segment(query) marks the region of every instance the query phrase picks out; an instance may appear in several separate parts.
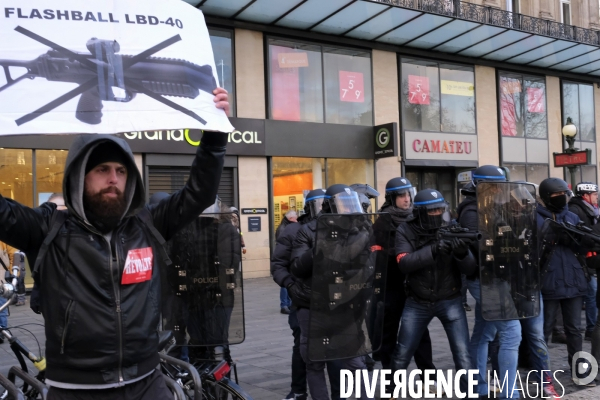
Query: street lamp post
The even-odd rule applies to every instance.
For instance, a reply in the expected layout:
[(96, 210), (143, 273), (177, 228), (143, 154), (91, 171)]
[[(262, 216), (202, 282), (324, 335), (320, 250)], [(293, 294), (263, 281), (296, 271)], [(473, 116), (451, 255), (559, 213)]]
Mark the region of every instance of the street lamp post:
[[(577, 127), (573, 123), (571, 117), (567, 117), (567, 121), (566, 125), (562, 129), (562, 134), (567, 142), (568, 146), (565, 150), (565, 153), (571, 154), (579, 150), (573, 147), (575, 142), (575, 137), (577, 134)], [(571, 166), (566, 168), (570, 169), (569, 170), (571, 178), (571, 188), (574, 189), (576, 182), (576, 176), (577, 166)]]

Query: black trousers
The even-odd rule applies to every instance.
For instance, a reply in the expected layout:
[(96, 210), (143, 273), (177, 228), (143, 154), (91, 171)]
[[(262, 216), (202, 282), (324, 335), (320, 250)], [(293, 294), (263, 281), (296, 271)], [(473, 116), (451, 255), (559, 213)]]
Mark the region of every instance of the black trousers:
[[(406, 295), (403, 289), (396, 291), (386, 290), (382, 342), (381, 349), (374, 354), (374, 358), (380, 360), (384, 369), (391, 369), (391, 359), (395, 349), (397, 340), (400, 322), (406, 299)], [(432, 359), (432, 347), (430, 335), (427, 328), (423, 335), (414, 355), (415, 362), (418, 368), (422, 370), (432, 370), (436, 369)]]
[(306, 393), (306, 365), (300, 354), (300, 337), (301, 333), (297, 318), (297, 310), (293, 307), (288, 318), (288, 322), (293, 334), (294, 342), (292, 353), (292, 374), (291, 389), (293, 393), (298, 394)]
[(583, 341), (581, 332), (580, 332), (583, 297), (574, 297), (574, 298), (554, 300), (548, 300), (544, 299), (544, 333), (547, 344), (555, 324), (555, 317), (559, 308), (562, 308), (562, 315), (564, 323), (564, 328), (567, 339), (568, 363), (569, 367), (571, 367), (572, 358), (575, 353), (581, 351)]
[(164, 400), (169, 400), (173, 399), (173, 395), (166, 385), (163, 374), (157, 371), (149, 376), (141, 380), (125, 386), (117, 388), (92, 390), (84, 390), (64, 389), (51, 387), (48, 393), (47, 400)]

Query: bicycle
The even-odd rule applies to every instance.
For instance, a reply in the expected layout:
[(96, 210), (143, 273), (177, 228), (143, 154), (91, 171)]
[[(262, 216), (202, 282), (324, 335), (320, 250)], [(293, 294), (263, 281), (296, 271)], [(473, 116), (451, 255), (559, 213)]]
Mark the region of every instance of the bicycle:
[[(15, 396), (14, 391), (10, 388), (5, 387), (4, 393), (0, 393), (0, 399), (22, 398), (28, 400), (45, 399), (48, 391), (47, 387), (44, 383), (45, 377), (46, 361), (44, 357), (38, 356), (32, 352), (15, 336), (6, 328), (0, 327), (0, 334), (7, 340), (21, 367), (14, 366), (10, 368), (7, 380), (19, 390), (22, 397)], [(15, 301), (16, 297), (14, 286), (8, 283), (0, 284), (0, 297), (4, 297), (8, 299), (6, 303), (0, 307), (0, 311), (2, 311)], [(28, 368), (25, 358), (29, 359), (38, 371), (35, 377), (30, 374)], [(16, 386), (16, 378), (22, 379), (23, 383), (21, 387)]]
[(194, 358), (188, 363), (166, 354), (176, 345), (171, 331), (164, 331), (159, 342), (161, 369), (164, 375), (178, 383), (184, 389), (187, 399), (200, 400), (253, 400), (253, 398), (238, 385), (229, 378), (232, 368), (237, 382), (237, 372), (234, 362), (225, 359), (219, 360), (212, 351), (212, 357), (208, 359)]

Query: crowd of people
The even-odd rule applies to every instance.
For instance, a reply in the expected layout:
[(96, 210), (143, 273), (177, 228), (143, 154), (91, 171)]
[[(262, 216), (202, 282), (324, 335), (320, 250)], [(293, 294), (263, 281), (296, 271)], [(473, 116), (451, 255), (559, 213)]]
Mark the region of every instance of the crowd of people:
[[(582, 181), (571, 190), (563, 179), (547, 178), (539, 186), (520, 181), (515, 183), (507, 193), (500, 193), (507, 180), (504, 169), (486, 164), (472, 171), (472, 180), (461, 191), (463, 198), (453, 216), (441, 192), (431, 189), (416, 190), (409, 180), (403, 177), (392, 178), (386, 185), (385, 202), (378, 212), (390, 214), (392, 224), (374, 223), (372, 229), (374, 237), (381, 228), (389, 230), (390, 243), (376, 248), (387, 253), (386, 280), (380, 349), (372, 354), (373, 359), (381, 362), (382, 368), (394, 371), (406, 369), (413, 357), (419, 370), (435, 370), (428, 324), (435, 316), (440, 320), (447, 335), (456, 370), (475, 369), (479, 371), (477, 391), (481, 398), (493, 392), (495, 398), (519, 398), (519, 386), (513, 384), (517, 378), (517, 368), (522, 365), (535, 372), (530, 376), (538, 383), (545, 398), (559, 398), (549, 360), (548, 344), (560, 314), (568, 352), (568, 362), (578, 376), (589, 374), (589, 368), (579, 368), (581, 359), (572, 360), (582, 348), (581, 316), (584, 305), (586, 314), (585, 340), (592, 340), (592, 354), (600, 360), (600, 326), (597, 316), (596, 298), (597, 294), (596, 268), (600, 265), (600, 253), (590, 239), (557, 228), (562, 222), (589, 228), (589, 233), (600, 232), (598, 221), (598, 185)], [(369, 355), (316, 363), (306, 347), (320, 321), (315, 315), (309, 326), (310, 315), (321, 311), (318, 302), (319, 294), (312, 293), (316, 259), (323, 265), (322, 253), (316, 250), (317, 220), (326, 214), (367, 213), (369, 197), (359, 186), (334, 185), (329, 188), (312, 190), (306, 195), (304, 211), (295, 223), (289, 222), (279, 230), (271, 264), (272, 277), (280, 287), (286, 289), (292, 301), (289, 323), (294, 337), (291, 390), (286, 399), (308, 399), (308, 392), (314, 400), (339, 399), (339, 369), (355, 370), (368, 367)], [(486, 260), (480, 260), (479, 241), (456, 237), (449, 239), (441, 238), (436, 232), (452, 222), (470, 232), (515, 230), (515, 240), (530, 246), (539, 257), (539, 262), (528, 265), (535, 270), (522, 279), (532, 279), (528, 303), (497, 306), (504, 313), (501, 318), (489, 317), (497, 310), (490, 306), (490, 283), (480, 278)], [(466, 313), (470, 309), (464, 297), (466, 289), (475, 300), (475, 324), (469, 332)], [(488, 382), (488, 356), (501, 380), (510, 382), (497, 388), (494, 382)], [(528, 241), (537, 229), (537, 243), (532, 247)], [(508, 291), (501, 294), (511, 298), (510, 290), (498, 285), (495, 289)], [(326, 387), (325, 369), (329, 375), (330, 394)], [(459, 385), (466, 390), (467, 379), (464, 375)], [(367, 200), (355, 202), (354, 197)], [(587, 386), (595, 386), (593, 379)], [(438, 391), (435, 383), (431, 390)]]

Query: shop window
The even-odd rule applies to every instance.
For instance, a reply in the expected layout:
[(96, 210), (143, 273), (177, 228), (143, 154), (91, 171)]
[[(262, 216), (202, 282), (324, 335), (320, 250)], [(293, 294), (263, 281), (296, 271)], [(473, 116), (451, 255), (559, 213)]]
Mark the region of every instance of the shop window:
[(343, 184), (350, 185), (356, 183), (366, 183), (374, 187), (374, 160), (351, 159), (298, 158), (294, 157), (272, 157), (272, 164), (273, 209), (274, 217), (273, 232), (275, 231), (288, 211), (295, 211), (301, 216), (304, 211), (304, 197), (311, 190), (319, 188), (325, 189), (334, 184)]
[(47, 201), (51, 194), (62, 192), (62, 186), (66, 161), (68, 152), (64, 150), (36, 150), (36, 190), (37, 194), (35, 200), (37, 206)]
[(236, 116), (236, 110), (234, 73), (232, 35), (231, 31), (222, 30), (211, 28), (209, 30), (209, 34), (213, 51), (217, 73), (219, 80), (218, 85), (224, 88), (228, 91), (230, 107), (230, 116)]
[(430, 61), (404, 58), (401, 61), (401, 90), (404, 130), (461, 133), (476, 133), (475, 109), (474, 73), (472, 67), (449, 64), (442, 64)]
[(508, 73), (500, 73), (500, 86), (499, 90), (500, 104), (500, 115), (502, 136), (511, 137), (522, 137), (543, 139), (547, 138), (547, 122), (545, 78)]
[[(577, 128), (577, 132), (576, 141), (574, 147), (581, 149), (591, 149), (592, 155), (592, 165), (579, 167), (577, 173), (577, 178), (581, 181), (586, 181), (597, 182), (596, 163), (596, 153), (594, 91), (592, 85), (563, 81), (562, 86), (562, 121), (563, 127), (567, 122), (567, 118), (570, 118)], [(567, 182), (570, 183), (570, 174), (566, 173)], [(565, 147), (567, 145), (563, 140)]]
[(280, 120), (333, 123), (359, 125), (372, 125), (373, 121), (370, 53), (366, 52), (277, 39), (269, 39), (269, 82), (270, 118)]
[(32, 150), (26, 149), (6, 149), (2, 148), (0, 151), (0, 192), (3, 197), (12, 199), (26, 206), (33, 207), (33, 179)]
[(508, 167), (509, 177), (511, 181), (524, 181), (539, 184), (545, 179), (549, 177), (549, 164), (503, 164), (503, 166)]
[(502, 165), (509, 168), (510, 180), (523, 180), (538, 184), (549, 176), (549, 153), (545, 78), (499, 71), (499, 86), (498, 90), (499, 102), (499, 111), (502, 160)]

